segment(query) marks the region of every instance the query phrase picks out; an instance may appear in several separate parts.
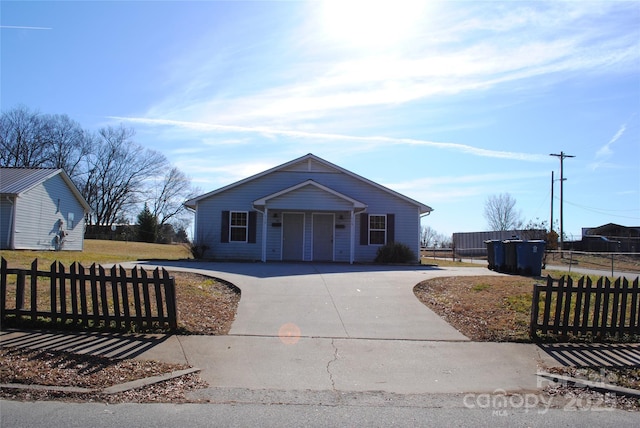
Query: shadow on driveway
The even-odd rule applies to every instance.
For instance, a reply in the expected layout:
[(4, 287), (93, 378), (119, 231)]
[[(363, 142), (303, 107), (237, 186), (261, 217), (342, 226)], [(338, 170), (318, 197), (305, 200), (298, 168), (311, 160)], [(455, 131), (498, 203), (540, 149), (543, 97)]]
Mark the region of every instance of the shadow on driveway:
[(437, 271), (442, 269), (436, 266), (424, 265), (388, 265), (333, 263), (299, 262), (210, 262), (190, 260), (150, 260), (146, 261), (130, 262), (140, 266), (161, 266), (168, 270), (172, 268), (214, 271), (260, 278), (271, 278), (289, 276), (322, 274), (343, 273), (401, 272), (430, 271)]

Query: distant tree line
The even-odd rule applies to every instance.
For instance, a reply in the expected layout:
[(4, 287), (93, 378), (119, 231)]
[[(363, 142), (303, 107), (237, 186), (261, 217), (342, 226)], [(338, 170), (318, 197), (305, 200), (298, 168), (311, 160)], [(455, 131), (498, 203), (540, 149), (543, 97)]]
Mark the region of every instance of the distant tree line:
[(135, 131), (131, 128), (107, 126), (95, 132), (83, 129), (80, 124), (66, 115), (54, 114), (43, 114), (23, 106), (19, 106), (3, 112), (0, 117), (0, 167), (61, 168), (68, 174), (91, 207), (91, 212), (87, 217), (87, 225), (101, 227), (129, 224), (132, 218), (147, 220), (150, 215), (156, 224), (151, 230), (130, 238), (144, 238), (145, 242), (167, 241), (168, 229), (178, 236), (184, 236), (191, 218), (182, 203), (197, 193), (190, 180), (182, 171), (172, 165), (163, 154), (140, 145), (134, 141)]

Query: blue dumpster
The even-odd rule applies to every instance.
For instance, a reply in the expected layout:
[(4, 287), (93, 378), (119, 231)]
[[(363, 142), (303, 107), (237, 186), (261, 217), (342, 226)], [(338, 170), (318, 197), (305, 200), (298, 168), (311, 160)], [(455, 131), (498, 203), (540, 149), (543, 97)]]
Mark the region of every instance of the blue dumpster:
[(523, 242), (520, 240), (507, 240), (503, 241), (504, 251), (504, 263), (502, 266), (501, 272), (512, 273), (517, 273), (517, 254), (516, 247), (518, 243)]
[(516, 247), (517, 271), (519, 274), (533, 276), (541, 276), (542, 262), (545, 249), (545, 241), (541, 240), (529, 240), (527, 241), (516, 241)]
[(497, 271), (501, 270), (504, 264), (504, 246), (502, 240), (486, 240), (485, 243), (487, 247), (488, 269)]

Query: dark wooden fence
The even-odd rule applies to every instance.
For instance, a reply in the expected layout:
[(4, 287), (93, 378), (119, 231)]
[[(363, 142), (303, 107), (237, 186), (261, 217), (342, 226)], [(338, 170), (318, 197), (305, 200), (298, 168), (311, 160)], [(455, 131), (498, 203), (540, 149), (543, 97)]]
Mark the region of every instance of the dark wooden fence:
[(603, 336), (620, 337), (627, 335), (640, 335), (640, 290), (638, 277), (631, 283), (627, 278), (619, 278), (613, 282), (608, 278), (601, 277), (595, 283), (588, 277), (582, 277), (575, 283), (571, 277), (563, 277), (556, 281), (549, 276), (546, 284), (535, 284), (533, 291), (530, 331), (531, 338), (535, 338), (539, 331), (543, 334), (554, 334), (566, 336)]
[(177, 312), (175, 286), (174, 280), (166, 270), (157, 268), (150, 274), (142, 268), (134, 268), (129, 272), (122, 267), (115, 266), (107, 270), (94, 264), (87, 268), (78, 263), (73, 263), (68, 270), (59, 262), (52, 263), (49, 271), (38, 271), (38, 260), (34, 260), (30, 269), (11, 269), (7, 267), (7, 261), (2, 257), (0, 272), (0, 305), (2, 321), (9, 315), (36, 321), (39, 317), (49, 318), (52, 323), (74, 324), (97, 327), (104, 326), (124, 330), (134, 327), (139, 331), (160, 328), (177, 329)]

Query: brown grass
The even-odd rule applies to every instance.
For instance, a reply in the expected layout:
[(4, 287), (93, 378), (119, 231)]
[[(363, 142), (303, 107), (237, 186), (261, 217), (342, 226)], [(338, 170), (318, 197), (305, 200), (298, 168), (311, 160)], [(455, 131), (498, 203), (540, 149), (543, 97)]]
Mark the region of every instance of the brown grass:
[(180, 244), (154, 244), (134, 242), (99, 240), (84, 240), (84, 251), (30, 251), (26, 250), (12, 251), (4, 250), (0, 252), (0, 256), (6, 259), (10, 267), (19, 268), (29, 268), (33, 260), (37, 258), (40, 266), (48, 266), (55, 261), (59, 261), (68, 266), (74, 262), (78, 262), (89, 267), (92, 263), (103, 264), (140, 260), (158, 259), (173, 260), (191, 258), (189, 249), (185, 246)]
[(458, 330), (474, 341), (528, 341), (532, 290), (533, 285), (537, 280), (533, 278), (514, 276), (487, 276), (469, 277), (460, 277), (438, 278), (424, 281), (414, 287), (414, 293), (419, 300), (437, 313)]

